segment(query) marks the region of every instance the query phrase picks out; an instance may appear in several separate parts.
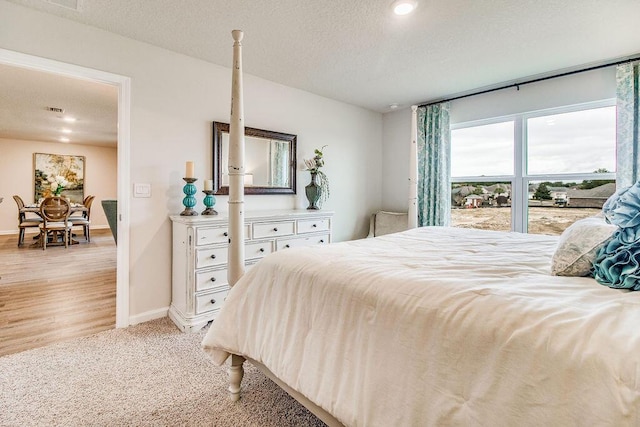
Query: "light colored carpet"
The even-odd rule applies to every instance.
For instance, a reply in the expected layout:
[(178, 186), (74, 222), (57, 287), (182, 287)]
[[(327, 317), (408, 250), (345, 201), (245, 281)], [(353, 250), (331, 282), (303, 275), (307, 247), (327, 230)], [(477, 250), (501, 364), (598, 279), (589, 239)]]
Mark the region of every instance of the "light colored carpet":
[(0, 358), (0, 425), (5, 426), (281, 426), (323, 426), (324, 424), (250, 364), (246, 363), (242, 399), (237, 404), (229, 401), (226, 389), (228, 385), (227, 366), (216, 367), (199, 347), (206, 330), (193, 334), (186, 334), (179, 331), (167, 317), (124, 329), (111, 330), (86, 337), (6, 356)]

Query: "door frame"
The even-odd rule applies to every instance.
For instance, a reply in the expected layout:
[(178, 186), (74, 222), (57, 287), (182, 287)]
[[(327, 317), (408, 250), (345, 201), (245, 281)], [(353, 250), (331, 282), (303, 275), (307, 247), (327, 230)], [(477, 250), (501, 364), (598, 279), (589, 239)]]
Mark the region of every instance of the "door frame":
[(130, 325), (129, 312), (129, 251), (130, 233), (129, 204), (130, 170), (130, 122), (131, 100), (131, 81), (129, 77), (58, 61), (17, 52), (0, 48), (0, 63), (87, 80), (115, 86), (118, 90), (117, 159), (117, 189), (118, 211), (117, 231), (118, 241), (117, 246), (116, 309), (116, 328), (126, 327)]

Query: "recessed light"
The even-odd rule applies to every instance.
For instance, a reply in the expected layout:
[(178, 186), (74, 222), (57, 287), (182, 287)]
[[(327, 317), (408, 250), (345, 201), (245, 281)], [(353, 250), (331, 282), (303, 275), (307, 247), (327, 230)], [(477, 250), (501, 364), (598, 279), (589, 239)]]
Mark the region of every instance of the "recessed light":
[(393, 110), (393, 109), (397, 109), (398, 108), (398, 104), (396, 103), (392, 103), (394, 104), (391, 104), (390, 103), (389, 108)]
[(60, 142), (67, 143), (71, 140), (70, 139), (66, 137), (60, 137), (59, 140)]
[(410, 13), (414, 11), (417, 6), (417, 0), (396, 0), (392, 5), (393, 10), (396, 15), (405, 15)]
[(62, 130), (61, 128), (61, 132), (65, 134), (69, 134), (72, 133), (72, 130), (67, 128), (63, 128)]
[(75, 117), (69, 116), (64, 116), (63, 119), (65, 122), (75, 122), (77, 119)]

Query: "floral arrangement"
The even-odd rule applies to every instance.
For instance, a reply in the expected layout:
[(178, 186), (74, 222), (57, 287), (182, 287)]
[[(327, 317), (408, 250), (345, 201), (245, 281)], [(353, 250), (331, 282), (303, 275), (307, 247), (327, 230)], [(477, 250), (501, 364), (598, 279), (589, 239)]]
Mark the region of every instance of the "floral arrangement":
[(61, 193), (64, 189), (69, 183), (63, 176), (57, 175), (58, 176), (48, 178), (48, 182), (50, 183), (50, 190), (52, 194), (56, 196), (60, 196)]
[(330, 193), (328, 176), (319, 169), (324, 166), (323, 151), (326, 145), (314, 150), (314, 157), (311, 159), (304, 159), (305, 170), (310, 172), (312, 175), (316, 175), (316, 182), (320, 190), (320, 196), (319, 203), (321, 204), (328, 199)]

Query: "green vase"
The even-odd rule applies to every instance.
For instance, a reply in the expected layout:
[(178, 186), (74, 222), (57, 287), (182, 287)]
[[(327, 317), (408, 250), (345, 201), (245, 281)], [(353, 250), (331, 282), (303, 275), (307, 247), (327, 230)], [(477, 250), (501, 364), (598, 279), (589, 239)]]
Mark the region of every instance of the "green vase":
[(317, 175), (316, 173), (311, 173), (311, 182), (305, 188), (305, 193), (307, 198), (309, 202), (308, 210), (318, 210), (321, 208), (317, 204), (320, 198), (321, 194), (321, 187), (316, 183)]

